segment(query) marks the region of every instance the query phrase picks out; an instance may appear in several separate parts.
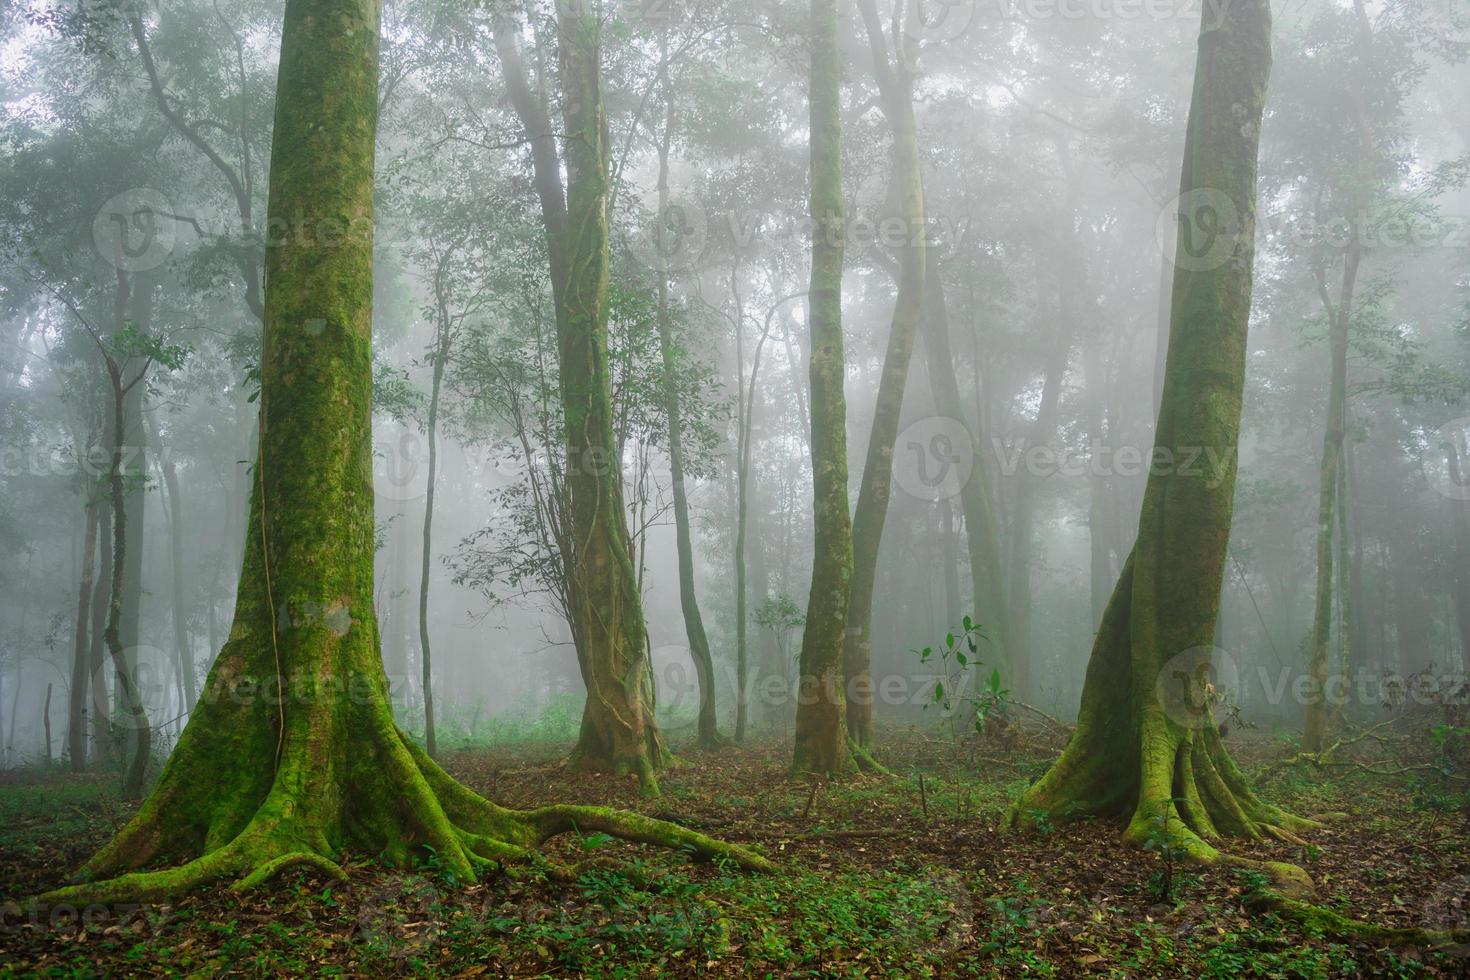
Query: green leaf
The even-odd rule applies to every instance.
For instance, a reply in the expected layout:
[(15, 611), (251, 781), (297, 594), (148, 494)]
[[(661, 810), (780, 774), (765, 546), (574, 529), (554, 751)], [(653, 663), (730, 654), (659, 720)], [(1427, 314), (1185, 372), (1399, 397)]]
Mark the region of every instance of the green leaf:
[(944, 694), (944, 687), (942, 682), (936, 682), (934, 696), (935, 703), (942, 701)]

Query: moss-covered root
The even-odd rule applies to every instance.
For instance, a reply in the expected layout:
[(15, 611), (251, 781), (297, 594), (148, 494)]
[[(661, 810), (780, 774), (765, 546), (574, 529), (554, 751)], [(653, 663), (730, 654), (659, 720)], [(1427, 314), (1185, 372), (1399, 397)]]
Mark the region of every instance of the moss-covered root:
[(848, 742), (849, 753), (860, 771), (866, 773), (892, 778), (895, 774), (876, 760), (869, 750), (865, 748), (854, 739), (850, 738)]
[(554, 805), (519, 814), (534, 829), (541, 841), (563, 833), (601, 832), (623, 840), (682, 850), (702, 859), (730, 862), (748, 871), (771, 872), (776, 870), (776, 865), (750, 848), (724, 842), (677, 825), (632, 812), (592, 806)]
[(1434, 948), (1470, 944), (1470, 928), (1440, 930), (1417, 928), (1390, 927), (1354, 919), (1318, 905), (1292, 897), (1270, 888), (1257, 888), (1247, 895), (1247, 907), (1258, 913), (1273, 913), (1297, 923), (1313, 934), (1377, 942), (1392, 946), (1412, 944)]

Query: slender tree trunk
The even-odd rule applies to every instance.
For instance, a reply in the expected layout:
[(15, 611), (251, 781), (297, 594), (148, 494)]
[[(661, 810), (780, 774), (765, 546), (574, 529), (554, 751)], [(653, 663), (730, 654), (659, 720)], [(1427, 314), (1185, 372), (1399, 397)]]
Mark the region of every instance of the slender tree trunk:
[[(922, 322), (927, 367), (940, 413), (961, 423), (970, 439), (969, 447), (957, 447), (956, 452), (968, 451), (974, 465), (968, 478), (959, 485), (959, 496), (965, 524), (975, 622), (981, 624), (985, 641), (982, 659), (993, 668), (1001, 671), (1009, 686), (1012, 674), (1008, 640), (1009, 627), (1006, 586), (1002, 561), (1003, 549), (996, 518), (990, 475), (986, 466), (989, 456), (983, 429), (967, 421), (955, 371), (943, 285), (938, 271), (937, 252), (928, 252), (927, 294)], [(901, 447), (910, 452), (916, 447)], [(927, 453), (928, 447), (916, 448)]]
[[(688, 644), (699, 687), (697, 744), (709, 750), (718, 747), (721, 741), (717, 726), (715, 676), (712, 655), (697, 598), (691, 528), (685, 470), (682, 409), (677, 379), (678, 357), (670, 308), (667, 270), (658, 270), (658, 325), (669, 432), (669, 449), (681, 610)], [(668, 184), (670, 147), (676, 119), (673, 87), (669, 82), (665, 63), (663, 85), (667, 111), (664, 130), (659, 146), (658, 213), (660, 221), (667, 220), (670, 205)], [(662, 59), (667, 62), (667, 43), (665, 39)]]
[(814, 518), (812, 577), (800, 655), (793, 768), (796, 773), (830, 774), (848, 771), (855, 766), (849, 749), (842, 673), (843, 645), (853, 561), (853, 545), (849, 511), (841, 295), (845, 234), (841, 160), (840, 75), (837, 0), (811, 0), (810, 148), (811, 164), (810, 208), (813, 230), (808, 322), (811, 334), (809, 362)]
[[(143, 668), (140, 663), (142, 608), (145, 591), (145, 555), (147, 504), (146, 486), (149, 469), (149, 441), (145, 420), (147, 390), (145, 383), (132, 383), (125, 394), (123, 413), (123, 479), (129, 545), (123, 579), (122, 604), (118, 625), (123, 667), (131, 676), (132, 683), (142, 698)], [(144, 336), (151, 330), (158, 282), (155, 273), (140, 273), (127, 276), (129, 286), (126, 313), (116, 317), (119, 328), (126, 321)], [(126, 685), (120, 683), (114, 686), (115, 706), (119, 717), (133, 717), (126, 699)], [(127, 751), (136, 755), (140, 745), (139, 733), (129, 728), (126, 739)]]
[(959, 563), (953, 509), (949, 498), (945, 497), (938, 502), (937, 511), (944, 579), (945, 601), (945, 622), (948, 627), (960, 623), (965, 614), (961, 607), (958, 567)]
[(110, 603), (112, 571), (112, 515), (110, 492), (104, 482), (99, 485), (104, 496), (97, 502), (98, 534), (98, 570), (91, 601), (91, 627), (89, 659), (91, 674), (91, 734), (94, 758), (97, 763), (107, 763), (112, 759), (114, 746), (111, 724), (112, 718), (111, 703), (108, 693), (108, 652), (103, 639)]
[[(109, 479), (112, 514), (113, 546), (108, 618), (102, 634), (113, 664), (128, 730), (128, 759), (123, 778), (122, 795), (125, 800), (140, 800), (151, 749), (151, 729), (134, 674), (135, 658), (129, 659), (121, 642), (120, 627), (123, 612), (127, 562), (127, 503), (124, 482), (124, 459), (126, 440), (125, 406), (126, 388), (117, 362), (109, 356), (107, 366), (113, 389), (113, 411), (114, 439)], [(119, 272), (120, 281), (127, 275)]]
[[(1213, 29), (1202, 29), (1181, 183), (1181, 222), (1165, 385), (1156, 439), (1157, 450), (1213, 449), (1222, 467), (1202, 480), (1198, 474), (1157, 471), (1148, 478), (1137, 541), (1103, 617), (1089, 663), (1077, 728), (1062, 755), (1045, 776), (1025, 792), (1010, 813), (1012, 825), (1024, 825), (1037, 811), (1054, 816), (1093, 814), (1129, 816), (1126, 838), (1137, 845), (1166, 834), (1190, 859), (1207, 862), (1225, 858), (1215, 845), (1224, 837), (1286, 836), (1315, 827), (1259, 799), (1225, 750), (1211, 712), (1209, 689), (1202, 684), (1210, 668), (1231, 525), (1251, 297), (1259, 131), (1270, 63), (1270, 0), (1236, 0)], [(1208, 246), (1194, 236), (1201, 192), (1224, 222)], [(1266, 865), (1265, 870), (1302, 882), (1306, 875), (1290, 865)]]
[(197, 699), (197, 677), (187, 619), (187, 606), (185, 600), (183, 544), (186, 529), (180, 485), (172, 455), (164, 451), (156, 432), (154, 442), (159, 445), (162, 462), (161, 467), (167, 499), (171, 564), (171, 606), (177, 664), (181, 679), (184, 711), (193, 712)]
[(745, 371), (744, 328), (745, 316), (738, 280), (738, 265), (732, 265), (730, 273), (730, 288), (734, 305), (734, 327), (737, 397), (737, 413), (735, 531), (733, 553), (733, 575), (735, 583), (736, 680), (736, 715), (733, 738), (737, 744), (743, 744), (746, 736), (748, 705), (748, 593), (746, 551), (749, 515), (751, 441), (753, 433), (754, 397), (754, 377), (748, 386)]
[(89, 482), (86, 490), (88, 497), (84, 510), (84, 531), (71, 680), (68, 696), (68, 751), (71, 767), (74, 772), (84, 772), (87, 762), (87, 709), (91, 668), (88, 629), (89, 608), (92, 595), (99, 520), (96, 501), (91, 497), (93, 489)]
[(874, 0), (859, 0), (858, 7), (864, 19), (884, 111), (892, 133), (893, 168), (890, 189), (907, 236), (907, 244), (901, 248), (899, 281), (852, 526), (853, 563), (843, 656), (848, 732), (856, 747), (866, 751), (873, 743), (873, 687), (870, 674), (873, 606), (878, 560), (892, 483), (895, 447), (910, 364), (923, 304), (926, 267), (924, 194), (913, 101), (912, 64), (918, 48), (895, 23), (892, 61)]
[(1326, 304), (1330, 322), (1330, 374), (1326, 424), (1319, 470), (1319, 494), (1316, 550), (1317, 574), (1314, 618), (1308, 668), (1312, 684), (1307, 697), (1303, 749), (1308, 752), (1320, 752), (1325, 747), (1330, 711), (1325, 695), (1331, 669), (1331, 634), (1334, 591), (1334, 536), (1344, 437), (1346, 404), (1348, 336), (1351, 317), (1353, 286), (1360, 260), (1360, 247), (1356, 240), (1349, 245), (1345, 263), (1342, 293), (1338, 305)]
[(426, 437), (428, 445), (427, 482), (423, 527), (418, 619), (424, 705), (426, 751), (431, 758), (437, 757), (432, 676), (432, 663), (429, 624), (429, 603), (432, 561), (432, 528), (436, 495), (438, 456), (438, 420), (443, 377), (449, 353), (449, 334), (448, 311), (443, 292), (442, 274), (436, 278), (436, 334), (430, 400), (426, 425)]
[[(1455, 562), (1454, 609), (1459, 634), (1461, 662), (1466, 668), (1470, 668), (1470, 502), (1446, 499), (1446, 505), (1450, 508), (1455, 541)], [(1452, 441), (1445, 446), (1449, 474), (1457, 486), (1464, 486), (1460, 447)]]
[(50, 717), (50, 708), (54, 684), (48, 682), (42, 711), (43, 735), (45, 745), (44, 754), (45, 763), (48, 769), (52, 762), (52, 735)]

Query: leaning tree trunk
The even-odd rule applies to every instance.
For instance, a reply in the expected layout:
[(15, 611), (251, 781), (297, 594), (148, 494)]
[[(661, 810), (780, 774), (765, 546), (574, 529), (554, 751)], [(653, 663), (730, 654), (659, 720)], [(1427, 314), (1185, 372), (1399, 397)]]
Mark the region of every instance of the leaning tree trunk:
[(853, 557), (848, 499), (841, 291), (845, 231), (841, 162), (840, 77), (837, 0), (811, 0), (810, 136), (812, 245), (808, 319), (811, 338), (809, 364), (814, 515), (814, 546), (810, 589), (800, 655), (793, 769), (797, 773), (829, 774), (848, 771), (855, 766), (849, 749), (842, 672), (843, 636), (846, 625)]
[(912, 66), (918, 47), (895, 23), (891, 62), (875, 0), (859, 0), (858, 5), (865, 23), (883, 108), (892, 131), (893, 172), (890, 194), (896, 201), (908, 241), (900, 250), (899, 281), (857, 501), (852, 520), (853, 565), (843, 658), (848, 730), (860, 761), (865, 761), (873, 739), (873, 687), (870, 673), (873, 605), (878, 559), (891, 490), (895, 447), (906, 385), (923, 303), (926, 268), (924, 196), (914, 108)]
[[(1162, 468), (1150, 476), (1142, 505), (1138, 538), (1106, 609), (1089, 662), (1076, 731), (1058, 761), (1011, 809), (1008, 820), (1019, 825), (1038, 812), (1057, 817), (1090, 814), (1128, 816), (1126, 839), (1138, 845), (1165, 833), (1191, 858), (1207, 862), (1224, 856), (1215, 847), (1223, 837), (1286, 837), (1315, 826), (1259, 799), (1225, 750), (1210, 712), (1208, 696), (1196, 686), (1211, 662), (1232, 514), (1252, 280), (1258, 137), (1270, 67), (1269, 0), (1239, 0), (1216, 29), (1202, 32), (1181, 183), (1181, 222), (1166, 373), (1155, 452), (1172, 452), (1176, 461), (1201, 448), (1218, 453), (1220, 471)], [(1195, 220), (1206, 206), (1222, 216), (1217, 238), (1197, 239)], [(1272, 870), (1300, 881), (1302, 872), (1288, 865), (1272, 865)]]
[[(454, 781), (393, 723), (373, 601), (374, 505), (371, 478), (371, 342), (373, 173), (377, 88), (377, 0), (288, 0), (282, 37), (268, 213), (304, 227), (347, 227), (354, 234), (328, 248), (313, 235), (288, 235), (268, 248), (258, 455), (239, 597), (231, 636), (212, 668), (207, 690), (151, 795), (130, 823), (81, 870), (84, 883), (42, 897), (68, 903), (159, 899), (219, 878), (234, 878), (239, 889), (259, 884), (283, 868), (304, 863), (345, 879), (334, 860), (349, 848), (400, 866), (431, 857), (442, 871), (464, 882), (500, 862), (532, 858), (531, 849), (556, 832), (595, 831), (730, 858), (752, 869), (771, 867), (761, 856), (659, 821), (594, 807), (553, 806), (527, 812), (502, 809)], [(182, 867), (136, 872), (137, 867), (181, 859)], [(290, 696), (260, 696), (281, 684)]]

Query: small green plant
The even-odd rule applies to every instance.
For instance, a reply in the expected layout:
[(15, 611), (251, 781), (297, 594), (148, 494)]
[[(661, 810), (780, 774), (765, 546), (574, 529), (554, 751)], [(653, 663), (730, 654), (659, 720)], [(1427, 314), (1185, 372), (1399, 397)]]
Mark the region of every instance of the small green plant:
[(1161, 861), (1161, 868), (1150, 876), (1147, 887), (1150, 895), (1156, 903), (1172, 902), (1175, 894), (1178, 864), (1183, 855), (1177, 836), (1170, 826), (1174, 807), (1184, 801), (1173, 799), (1160, 804), (1158, 813), (1150, 818), (1150, 828), (1144, 843), (1144, 849), (1156, 853)]
[(922, 664), (930, 664), (937, 655), (939, 659), (940, 675), (936, 680), (930, 701), (924, 705), (924, 710), (935, 705), (944, 713), (953, 741), (959, 742), (962, 709), (967, 707), (972, 714), (975, 733), (983, 733), (989, 719), (1002, 717), (1008, 704), (1009, 692), (1003, 685), (999, 669), (992, 669), (982, 688), (974, 694), (966, 693), (972, 671), (976, 671), (983, 665), (977, 655), (980, 640), (984, 638), (982, 627), (967, 614), (963, 619), (959, 634), (949, 631), (940, 647), (927, 646), (914, 652)]

